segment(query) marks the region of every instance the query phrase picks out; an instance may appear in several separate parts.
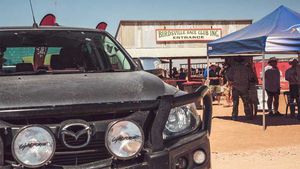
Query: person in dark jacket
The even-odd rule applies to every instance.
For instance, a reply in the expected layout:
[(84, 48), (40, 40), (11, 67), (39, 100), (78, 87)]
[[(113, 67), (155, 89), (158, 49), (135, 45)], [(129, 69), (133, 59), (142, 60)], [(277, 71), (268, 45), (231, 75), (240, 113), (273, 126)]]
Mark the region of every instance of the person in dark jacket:
[(250, 108), (249, 103), (249, 93), (248, 93), (250, 86), (250, 81), (253, 77), (253, 74), (251, 70), (247, 65), (246, 67), (245, 59), (241, 57), (234, 58), (235, 64), (231, 66), (226, 75), (227, 79), (232, 86), (233, 109), (232, 112), (232, 120), (237, 120), (238, 114), (239, 97), (241, 97), (242, 101), (243, 101), (244, 111), (247, 119), (250, 120), (253, 118), (253, 115)]
[(186, 75), (187, 77), (186, 73), (185, 73), (183, 68), (180, 68), (180, 71), (178, 76), (178, 80), (184, 80), (182, 81), (178, 81), (177, 84), (177, 85), (180, 90), (184, 90), (184, 86), (183, 85), (185, 79), (186, 81)]
[[(278, 110), (279, 106), (280, 85), (280, 72), (277, 66), (277, 58), (273, 57), (271, 57), (268, 62), (269, 65), (265, 67), (265, 85), (266, 91), (268, 96), (267, 103), (269, 114), (270, 116), (277, 115), (275, 116), (279, 116), (281, 115)], [(274, 110), (272, 112), (272, 105), (273, 103), (273, 108)]]
[(176, 67), (173, 67), (172, 70), (171, 76), (169, 77), (174, 78), (178, 78), (179, 74)]
[(252, 71), (252, 75), (250, 80), (248, 94), (249, 92), (249, 103), (250, 109), (254, 116), (256, 116), (258, 111), (258, 103), (259, 105), (258, 95), (257, 91), (258, 79), (256, 75), (256, 71), (253, 63), (253, 59), (252, 61), (251, 59), (248, 65), (249, 69)]
[[(288, 102), (289, 100), (291, 112), (291, 117), (294, 117), (295, 115), (295, 107), (297, 104), (298, 108), (298, 114), (300, 114), (299, 104), (299, 90), (298, 86), (300, 85), (297, 79), (297, 71), (296, 69), (298, 64), (298, 60), (294, 58), (295, 59), (291, 59), (289, 63), (291, 66), (290, 68), (286, 70), (285, 74), (285, 78), (289, 83), (289, 88), (290, 96)], [(299, 74), (298, 76), (300, 76)], [(296, 104), (295, 102), (296, 100)]]

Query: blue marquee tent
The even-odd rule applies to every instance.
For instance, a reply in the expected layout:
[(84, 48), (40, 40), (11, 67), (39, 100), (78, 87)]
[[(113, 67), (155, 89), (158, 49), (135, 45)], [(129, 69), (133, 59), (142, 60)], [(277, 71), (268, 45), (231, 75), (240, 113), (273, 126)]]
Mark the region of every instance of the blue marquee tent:
[(260, 20), (240, 30), (223, 37), (212, 42), (208, 43), (208, 55), (211, 56), (234, 55), (245, 54), (249, 54), (280, 53), (298, 53), (300, 50), (300, 14), (284, 6), (281, 6), (274, 11)]
[[(208, 43), (207, 47), (208, 61), (209, 65), (209, 57), (220, 56), (236, 56), (247, 55), (251, 56), (258, 55), (262, 55), (263, 57), (262, 68), (263, 66), (263, 81), (265, 81), (264, 62), (265, 54), (272, 53), (298, 53), (299, 59), (300, 57), (300, 14), (284, 6), (281, 6), (274, 11), (260, 20), (240, 30), (227, 35), (222, 38), (216, 40)], [(266, 130), (265, 111), (265, 104), (263, 104), (263, 126)], [(265, 102), (265, 85), (263, 82), (263, 102)]]

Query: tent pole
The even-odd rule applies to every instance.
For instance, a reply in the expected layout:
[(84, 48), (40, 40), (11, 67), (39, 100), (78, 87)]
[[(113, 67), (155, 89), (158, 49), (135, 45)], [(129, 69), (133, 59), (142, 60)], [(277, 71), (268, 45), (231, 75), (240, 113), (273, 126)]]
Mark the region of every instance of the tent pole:
[(266, 92), (265, 85), (265, 52), (263, 52), (262, 57), (262, 77), (263, 81), (262, 82), (263, 92), (262, 90), (263, 102), (262, 100), (263, 106), (262, 104), (263, 108), (263, 116), (262, 120), (263, 126), (263, 130), (266, 130), (266, 119), (265, 104), (266, 103), (265, 96), (265, 90)]
[(188, 81), (191, 81), (191, 58), (189, 58), (187, 59), (188, 67)]
[(169, 59), (169, 77), (172, 78), (172, 72), (173, 74), (172, 69), (173, 65), (172, 64), (172, 59)]

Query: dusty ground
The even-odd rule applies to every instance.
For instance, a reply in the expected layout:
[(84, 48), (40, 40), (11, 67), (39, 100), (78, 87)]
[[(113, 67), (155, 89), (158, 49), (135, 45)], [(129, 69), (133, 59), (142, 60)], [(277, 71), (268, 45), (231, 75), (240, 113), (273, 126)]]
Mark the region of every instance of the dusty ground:
[[(267, 117), (268, 128), (264, 131), (261, 125), (262, 117), (260, 112), (257, 118), (248, 122), (243, 118), (244, 114), (241, 105), (239, 109), (241, 118), (237, 121), (230, 120), (230, 118), (232, 107), (228, 108), (224, 108), (223, 106), (214, 105), (212, 134), (210, 138), (211, 142), (212, 158), (212, 165), (213, 169), (290, 169), (300, 169), (300, 121), (283, 116), (283, 117)], [(283, 98), (281, 98), (279, 111), (284, 114), (285, 112), (285, 104)]]

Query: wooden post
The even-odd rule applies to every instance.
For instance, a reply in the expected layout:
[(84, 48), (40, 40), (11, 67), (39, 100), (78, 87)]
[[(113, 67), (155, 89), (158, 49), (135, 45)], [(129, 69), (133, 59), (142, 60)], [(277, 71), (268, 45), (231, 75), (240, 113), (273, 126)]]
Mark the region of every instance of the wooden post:
[(169, 59), (169, 76), (171, 79), (172, 71), (172, 59)]
[(191, 58), (189, 58), (187, 59), (188, 67), (188, 81), (191, 81)]
[(206, 83), (204, 84), (209, 85), (210, 80), (208, 79), (210, 78), (209, 73), (209, 69), (210, 63), (209, 56), (207, 53), (207, 65), (206, 69), (207, 73), (207, 80), (205, 80)]

